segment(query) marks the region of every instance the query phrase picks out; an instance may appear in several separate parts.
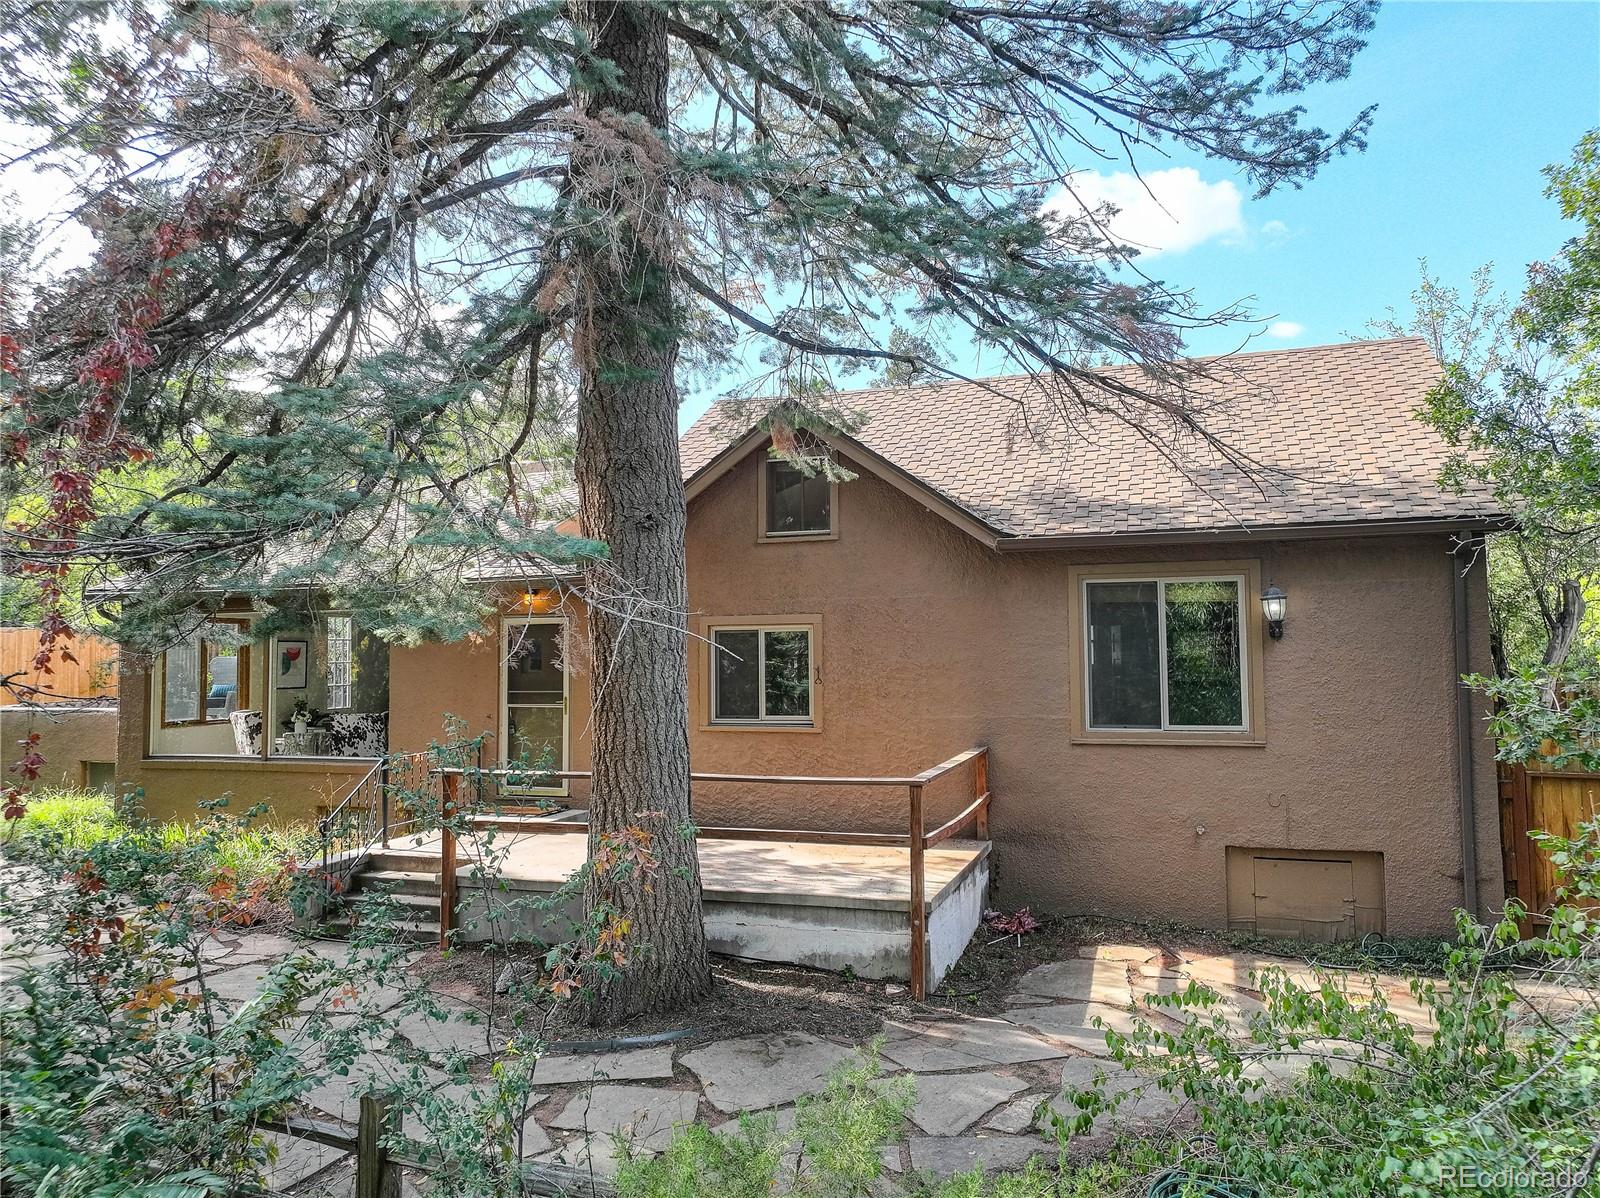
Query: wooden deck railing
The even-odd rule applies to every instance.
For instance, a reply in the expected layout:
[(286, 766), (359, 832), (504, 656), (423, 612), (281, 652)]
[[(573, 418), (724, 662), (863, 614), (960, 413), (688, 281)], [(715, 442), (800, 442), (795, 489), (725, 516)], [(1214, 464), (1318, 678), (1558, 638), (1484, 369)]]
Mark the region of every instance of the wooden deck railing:
[[(724, 783), (825, 788), (898, 788), (907, 791), (909, 825), (905, 834), (885, 832), (843, 832), (789, 828), (777, 829), (731, 826), (698, 826), (697, 838), (871, 846), (908, 847), (909, 862), (910, 988), (914, 998), (925, 998), (928, 949), (925, 853), (971, 826), (977, 839), (988, 840), (992, 795), (988, 783), (988, 746), (977, 746), (913, 776), (795, 776), (690, 772), (690, 783)], [(443, 776), (443, 813), (440, 918), (442, 948), (453, 924), (456, 895), (456, 837), (448, 817), (463, 812), (462, 777), (498, 779), (510, 776), (523, 780), (532, 776), (526, 771), (447, 768), (440, 771)], [(963, 767), (971, 769), (970, 799), (959, 813), (930, 832), (926, 827), (925, 790)], [(520, 823), (518, 834), (587, 834), (590, 825), (584, 819)], [(550, 771), (536, 774), (539, 781), (590, 780), (590, 771)]]

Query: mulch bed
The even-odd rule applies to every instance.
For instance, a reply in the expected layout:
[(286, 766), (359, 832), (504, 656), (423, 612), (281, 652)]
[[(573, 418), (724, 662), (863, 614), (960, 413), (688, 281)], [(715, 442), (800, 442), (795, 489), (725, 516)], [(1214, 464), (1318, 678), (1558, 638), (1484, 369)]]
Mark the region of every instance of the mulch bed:
[[(570, 1002), (547, 1026), (554, 1041), (583, 1041), (621, 1039), (681, 1030), (691, 1034), (673, 1042), (682, 1047), (759, 1033), (795, 1031), (865, 1042), (880, 1032), (884, 1019), (914, 1017), (929, 1007), (911, 1002), (904, 987), (796, 966), (755, 963), (712, 957), (713, 991), (704, 999), (666, 1014), (644, 1015), (599, 1030), (589, 1025), (582, 1001)], [(530, 955), (473, 947), (453, 950), (447, 956), (430, 949), (410, 968), (425, 978), (435, 992), (463, 999), (481, 1008), (490, 1001), (496, 980), (510, 961), (535, 959)]]
[[(598, 1032), (586, 1023), (582, 1003), (574, 1003), (550, 1025), (552, 1036), (565, 1040), (610, 1039), (686, 1029), (692, 1034), (679, 1043), (692, 1044), (774, 1031), (796, 1031), (863, 1042), (880, 1033), (885, 1019), (926, 1020), (957, 1015), (995, 1015), (1007, 1009), (1018, 978), (1037, 965), (1077, 957), (1081, 947), (1103, 942), (1159, 944), (1148, 933), (1133, 926), (1076, 919), (1047, 919), (1040, 929), (1022, 937), (998, 937), (983, 926), (938, 991), (921, 1002), (913, 1001), (906, 986), (802, 967), (713, 957), (713, 990), (706, 999), (666, 1015), (640, 1016)], [(413, 966), (437, 992), (485, 1005), (502, 970), (513, 960), (535, 961), (534, 954), (476, 947), (454, 949), (447, 957), (431, 949)]]

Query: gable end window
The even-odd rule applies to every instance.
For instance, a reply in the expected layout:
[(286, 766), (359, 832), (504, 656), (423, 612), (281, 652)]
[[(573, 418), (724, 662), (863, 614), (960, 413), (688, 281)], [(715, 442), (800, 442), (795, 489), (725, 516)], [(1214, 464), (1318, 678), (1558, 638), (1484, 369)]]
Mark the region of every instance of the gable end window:
[(786, 460), (770, 459), (763, 464), (763, 535), (768, 538), (825, 537), (833, 533), (832, 514), (835, 483), (821, 470), (808, 474)]
[(1249, 702), (1245, 659), (1245, 578), (1238, 576), (1085, 580), (1083, 586), (1088, 729), (1096, 731), (1248, 732)]
[(812, 628), (808, 627), (727, 627), (711, 629), (711, 717), (713, 724), (739, 724), (810, 725), (813, 717), (812, 689), (814, 677)]

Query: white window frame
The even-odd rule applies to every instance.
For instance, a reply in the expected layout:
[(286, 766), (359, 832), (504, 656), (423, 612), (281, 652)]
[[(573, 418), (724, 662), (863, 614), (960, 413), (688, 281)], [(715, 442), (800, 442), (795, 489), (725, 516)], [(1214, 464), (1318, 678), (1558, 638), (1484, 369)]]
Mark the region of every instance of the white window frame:
[[(1096, 733), (1152, 734), (1164, 732), (1237, 734), (1250, 732), (1251, 705), (1249, 627), (1245, 605), (1247, 578), (1240, 574), (1176, 574), (1161, 576), (1141, 575), (1088, 577), (1081, 579), (1079, 600), (1082, 617), (1084, 688), (1084, 729)], [(1166, 614), (1166, 588), (1169, 583), (1200, 583), (1205, 582), (1230, 582), (1236, 585), (1236, 615), (1239, 644), (1240, 699), (1242, 723), (1235, 725), (1196, 725), (1171, 723), (1169, 713)], [(1093, 722), (1093, 617), (1089, 599), (1091, 585), (1155, 583), (1157, 588), (1158, 628), (1158, 662), (1161, 726), (1153, 727), (1097, 724)]]
[[(710, 724), (714, 726), (748, 727), (755, 726), (808, 727), (814, 724), (816, 706), (815, 697), (815, 636), (813, 626), (805, 624), (717, 624), (707, 630), (709, 653)], [(805, 716), (771, 716), (766, 713), (766, 634), (775, 632), (803, 632), (806, 636), (807, 709)], [(755, 717), (722, 717), (718, 715), (719, 693), (718, 655), (724, 651), (717, 641), (718, 634), (726, 632), (754, 632), (758, 634), (757, 682), (760, 713)]]
[[(511, 708), (517, 706), (508, 702), (509, 658), (514, 630), (534, 625), (557, 626), (563, 648), (570, 633), (569, 622), (566, 617), (558, 615), (503, 617), (501, 621), (499, 652), (499, 764), (502, 769), (509, 765), (510, 738), (509, 733)], [(559, 773), (570, 770), (570, 672), (563, 658), (562, 679), (562, 734), (561, 757), (555, 768)], [(504, 792), (515, 795), (564, 797), (569, 795), (569, 779), (560, 778), (555, 786), (544, 787), (504, 783)]]
[[(353, 617), (348, 613), (328, 613), (324, 615), (326, 650), (324, 669), (327, 692), (327, 711), (348, 711), (353, 703), (353, 664), (355, 633)], [(341, 643), (344, 651), (342, 656), (336, 656), (334, 650), (335, 640), (333, 629), (335, 621), (343, 621), (347, 632)], [(336, 696), (342, 696), (342, 701), (336, 701)]]

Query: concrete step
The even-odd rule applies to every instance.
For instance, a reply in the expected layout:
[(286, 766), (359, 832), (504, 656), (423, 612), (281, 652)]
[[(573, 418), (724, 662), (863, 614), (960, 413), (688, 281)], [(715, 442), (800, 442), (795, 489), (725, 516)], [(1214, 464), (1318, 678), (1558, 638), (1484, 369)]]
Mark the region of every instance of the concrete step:
[[(402, 943), (437, 944), (440, 938), (440, 926), (437, 920), (409, 919), (396, 919), (387, 926), (392, 939)], [(348, 937), (355, 922), (359, 922), (359, 912), (356, 912), (354, 922), (350, 913), (337, 914), (324, 922), (323, 929), (327, 935)]]
[(358, 872), (352, 880), (352, 890), (386, 889), (396, 894), (430, 894), (436, 898), (439, 892), (440, 878), (437, 869), (430, 871), (365, 868)]
[(369, 890), (358, 890), (347, 897), (347, 903), (356, 908), (373, 903), (384, 902), (393, 903), (400, 912), (420, 912), (436, 918), (440, 901), (438, 890), (435, 887), (433, 894), (419, 893), (396, 893), (382, 895)]
[(378, 871), (417, 872), (437, 874), (441, 864), (441, 855), (437, 852), (429, 853), (396, 849), (376, 849), (371, 852), (363, 866), (363, 872)]

